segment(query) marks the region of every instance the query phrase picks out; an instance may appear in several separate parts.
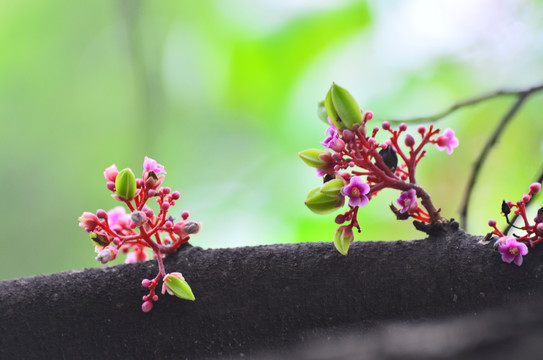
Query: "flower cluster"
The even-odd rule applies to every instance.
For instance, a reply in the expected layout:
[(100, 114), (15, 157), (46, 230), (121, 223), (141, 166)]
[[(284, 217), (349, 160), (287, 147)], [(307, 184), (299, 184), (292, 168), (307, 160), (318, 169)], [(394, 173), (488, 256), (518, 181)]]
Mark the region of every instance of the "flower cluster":
[[(428, 193), (416, 183), (416, 168), (420, 161), (426, 154), (425, 146), (434, 143), (439, 150), (446, 150), (450, 154), (459, 143), (453, 130), (447, 129), (439, 136), (440, 130), (431, 125), (427, 129), (424, 125), (416, 128), (420, 139), (417, 144), (416, 137), (407, 131), (408, 125), (402, 122), (396, 131), (389, 122), (384, 121), (380, 127), (376, 126), (370, 129), (367, 124), (374, 117), (371, 111), (362, 111), (350, 93), (333, 83), (324, 100), (319, 103), (319, 117), (330, 126), (326, 129), (326, 138), (321, 143), (327, 150), (308, 149), (297, 154), (306, 164), (316, 169), (318, 177), (323, 177), (324, 184), (310, 192), (305, 203), (310, 210), (318, 214), (325, 214), (333, 212), (343, 207), (347, 196), (349, 209), (344, 213), (337, 216), (335, 222), (341, 226), (337, 229), (334, 242), (336, 247), (342, 254), (346, 255), (350, 243), (354, 238), (352, 229), (356, 228), (360, 233), (360, 227), (357, 219), (358, 209), (366, 205), (382, 190), (386, 188), (395, 189), (401, 192), (397, 202), (399, 209), (392, 204), (391, 208), (398, 219), (404, 220), (410, 218), (429, 223), (443, 223), (447, 221), (440, 215), (440, 209), (435, 208)], [(386, 135), (384, 139), (378, 140), (382, 129)]]
[[(487, 239), (494, 235), (499, 237), (495, 244), (495, 246), (501, 255), (502, 261), (509, 263), (513, 262), (518, 266), (522, 265), (523, 261), (523, 256), (528, 253), (528, 244), (532, 247), (543, 241), (543, 208), (539, 209), (532, 225), (529, 221), (526, 212), (526, 206), (535, 194), (541, 190), (541, 186), (538, 182), (530, 185), (528, 193), (523, 195), (521, 199), (515, 203), (503, 200), (501, 208), (502, 212), (507, 222), (510, 226), (525, 232), (524, 236), (507, 236), (497, 228), (496, 220), (489, 218), (488, 225), (493, 229), (491, 233), (487, 234)], [(509, 214), (513, 211), (516, 216), (521, 217), (524, 225), (520, 227), (514, 225), (509, 218)]]
[[(116, 207), (107, 212), (100, 209), (96, 213), (84, 212), (79, 219), (79, 226), (86, 230), (95, 244), (96, 260), (105, 264), (115, 259), (120, 251), (126, 255), (126, 263), (148, 260), (146, 249), (150, 249), (159, 266), (159, 272), (154, 279), (146, 279), (142, 280), (142, 286), (149, 289), (149, 293), (143, 297), (142, 311), (146, 312), (150, 311), (158, 297), (155, 290), (160, 281), (163, 280), (162, 294), (166, 291), (171, 294), (187, 300), (194, 300), (195, 298), (190, 287), (181, 274), (177, 272), (166, 274), (162, 259), (165, 255), (173, 253), (184, 243), (190, 239), (190, 235), (198, 233), (201, 227), (200, 222), (188, 221), (189, 214), (186, 210), (181, 213), (181, 220), (176, 223), (174, 218), (168, 215), (168, 211), (180, 197), (180, 193), (169, 188), (161, 186), (166, 174), (164, 167), (152, 159), (145, 157), (142, 178), (136, 178), (131, 169), (125, 169), (119, 172), (115, 164), (104, 170), (104, 175), (107, 181), (106, 186), (113, 193), (112, 197), (119, 201), (124, 202), (130, 211), (128, 214), (123, 206)], [(158, 214), (145, 204), (154, 198), (159, 207)]]

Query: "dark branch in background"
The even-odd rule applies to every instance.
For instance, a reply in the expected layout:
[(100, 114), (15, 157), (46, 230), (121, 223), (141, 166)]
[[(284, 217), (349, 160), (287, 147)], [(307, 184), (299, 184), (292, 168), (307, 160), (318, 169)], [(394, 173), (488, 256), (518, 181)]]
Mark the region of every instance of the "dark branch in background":
[(518, 111), (530, 93), (521, 93), (518, 97), (514, 104), (508, 111), (485, 144), (476, 161), (471, 172), (464, 194), (460, 209), (460, 223), (463, 228), (467, 230), (467, 220), (468, 208), (474, 186), (483, 164), (485, 161), (491, 149), (497, 141), (499, 137), (504, 130), (506, 126)]
[[(508, 233), (514, 225), (519, 216), (519, 214), (515, 214), (512, 219), (508, 224), (506, 228), (503, 230), (503, 234), (508, 235)], [(543, 169), (535, 182), (540, 183), (542, 183), (543, 181)], [(535, 193), (532, 197), (526, 204), (527, 205), (536, 198), (539, 194), (538, 192), (536, 195)]]
[[(492, 147), (497, 141), (499, 137), (509, 122), (519, 110), (529, 96), (534, 93), (543, 90), (543, 83), (523, 90), (501, 90), (467, 99), (456, 103), (444, 110), (434, 115), (401, 120), (387, 119), (389, 123), (398, 123), (402, 122), (409, 123), (422, 123), (435, 122), (442, 119), (457, 110), (469, 106), (474, 105), (487, 100), (506, 95), (515, 95), (517, 99), (513, 105), (504, 116), (483, 148), (476, 161), (470, 174), (469, 180), (465, 190), (460, 209), (460, 223), (463, 228), (467, 230), (467, 217), (469, 204), (474, 186), (481, 169)], [(511, 228), (508, 226), (504, 234)], [(515, 217), (512, 223), (514, 223)]]
[(517, 99), (513, 105), (504, 116), (492, 135), (485, 144), (474, 165), (467, 185), (465, 190), (460, 212), (460, 223), (463, 228), (467, 230), (467, 219), (469, 203), (474, 186), (483, 164), (487, 157), (492, 147), (497, 141), (499, 137), (505, 128), (505, 127), (518, 111), (529, 96), (534, 93), (543, 89), (543, 84), (541, 85), (535, 86), (517, 93)]
[(418, 117), (406, 119), (379, 119), (379, 121), (387, 121), (390, 123), (401, 123), (403, 122), (411, 124), (425, 123), (436, 122), (444, 118), (459, 109), (480, 103), (498, 97), (512, 95), (520, 96), (523, 94), (530, 94), (538, 91), (543, 90), (543, 83), (523, 90), (499, 90), (486, 94), (477, 96), (455, 103), (444, 110), (433, 115), (422, 117)]

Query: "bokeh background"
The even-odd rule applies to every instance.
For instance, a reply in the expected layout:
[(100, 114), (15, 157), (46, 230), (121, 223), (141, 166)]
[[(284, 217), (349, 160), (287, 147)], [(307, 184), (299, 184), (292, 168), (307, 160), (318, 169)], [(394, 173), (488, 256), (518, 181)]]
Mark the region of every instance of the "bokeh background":
[[(164, 184), (183, 193), (173, 213), (188, 209), (192, 218), (203, 221), (203, 230), (190, 241), (205, 248), (311, 241), (331, 241), (334, 235), (334, 216), (316, 216), (302, 205), (308, 191), (321, 182), (296, 156), (298, 150), (320, 147), (326, 127), (316, 116), (316, 105), (333, 81), (349, 89), (364, 109), (371, 109), (379, 119), (402, 118), (432, 114), (461, 99), (502, 88), (523, 88), (543, 81), (543, 1), (444, 0), (383, 1), (247, 0), (155, 1), (119, 0), (76, 2), (61, 0), (0, 1), (0, 280), (98, 265), (88, 235), (77, 226), (80, 213), (118, 206), (106, 189), (102, 171), (113, 163), (140, 173), (144, 155), (158, 160), (169, 171)], [(484, 234), (488, 217), (499, 217), (501, 199), (517, 200), (540, 171), (542, 161), (543, 94), (532, 96), (506, 131), (484, 167), (470, 210), (470, 233)], [(461, 143), (452, 156), (433, 150), (419, 168), (418, 181), (427, 188), (447, 217), (456, 217), (469, 170), (488, 135), (514, 99), (506, 96), (456, 113), (441, 121), (438, 126), (454, 128)], [(384, 191), (359, 213), (363, 231), (358, 240), (406, 240), (424, 237), (407, 222), (398, 222), (387, 207), (399, 194)]]

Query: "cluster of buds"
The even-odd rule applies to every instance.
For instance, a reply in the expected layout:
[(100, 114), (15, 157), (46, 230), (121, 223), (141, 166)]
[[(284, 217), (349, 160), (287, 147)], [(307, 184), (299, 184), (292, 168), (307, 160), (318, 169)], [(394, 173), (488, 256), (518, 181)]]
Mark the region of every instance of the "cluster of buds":
[[(529, 222), (526, 212), (526, 206), (535, 194), (541, 190), (541, 186), (538, 182), (530, 185), (528, 193), (523, 195), (521, 199), (515, 203), (503, 200), (501, 207), (501, 211), (510, 227), (516, 228), (525, 232), (524, 236), (507, 236), (497, 228), (496, 220), (489, 219), (488, 224), (493, 230), (485, 236), (488, 240), (493, 234), (499, 237), (495, 243), (495, 247), (499, 252), (503, 261), (507, 263), (513, 262), (518, 266), (522, 265), (524, 255), (528, 254), (528, 244), (532, 247), (543, 241), (543, 208), (540, 208), (535, 216), (533, 225)], [(516, 226), (510, 221), (509, 216), (511, 212), (522, 219), (523, 226)]]
[[(364, 206), (384, 188), (400, 190), (401, 194), (397, 200), (398, 208), (391, 203), (391, 209), (398, 219), (404, 220), (410, 218), (428, 223), (445, 223), (446, 221), (433, 204), (430, 196), (416, 181), (416, 168), (420, 161), (426, 154), (425, 146), (434, 143), (439, 150), (446, 150), (450, 155), (459, 142), (452, 129), (446, 129), (443, 134), (439, 135), (440, 130), (431, 125), (427, 129), (424, 125), (417, 128), (420, 139), (418, 143), (414, 136), (407, 131), (407, 124), (403, 123), (396, 130), (386, 121), (370, 130), (367, 124), (374, 117), (371, 111), (362, 111), (349, 91), (333, 83), (324, 100), (319, 103), (318, 114), (322, 121), (330, 125), (326, 131), (327, 138), (321, 143), (327, 150), (308, 149), (297, 154), (309, 166), (315, 168), (319, 177), (323, 177), (323, 185), (312, 190), (308, 195), (305, 203), (310, 210), (318, 214), (326, 214), (334, 212), (344, 206), (347, 198), (349, 209), (335, 218), (335, 222), (341, 226), (335, 231), (334, 244), (339, 252), (346, 255), (350, 244), (354, 240), (353, 227), (361, 232), (357, 217), (359, 208)], [(376, 139), (382, 129), (387, 137), (380, 141)]]
[[(127, 213), (123, 206), (118, 206), (107, 212), (100, 209), (96, 213), (84, 212), (79, 219), (79, 226), (87, 231), (95, 245), (96, 260), (105, 264), (115, 259), (120, 251), (126, 255), (126, 263), (148, 260), (146, 249), (150, 249), (159, 266), (159, 272), (154, 279), (146, 279), (142, 280), (142, 286), (149, 289), (149, 293), (143, 297), (142, 311), (147, 312), (153, 308), (153, 302), (158, 300), (155, 287), (163, 280), (162, 295), (166, 292), (186, 300), (195, 300), (192, 290), (181, 274), (177, 272), (166, 274), (162, 259), (165, 255), (173, 253), (184, 243), (190, 239), (190, 235), (198, 233), (201, 227), (200, 222), (188, 221), (189, 214), (186, 210), (181, 213), (181, 220), (176, 223), (173, 216), (167, 215), (170, 209), (180, 197), (180, 193), (169, 188), (161, 186), (166, 173), (163, 166), (145, 156), (142, 178), (136, 178), (131, 169), (127, 168), (119, 172), (115, 164), (105, 170), (104, 175), (107, 181), (106, 186), (113, 193), (111, 197), (126, 204), (131, 213)], [(155, 199), (159, 209), (158, 214), (145, 204), (151, 199)]]

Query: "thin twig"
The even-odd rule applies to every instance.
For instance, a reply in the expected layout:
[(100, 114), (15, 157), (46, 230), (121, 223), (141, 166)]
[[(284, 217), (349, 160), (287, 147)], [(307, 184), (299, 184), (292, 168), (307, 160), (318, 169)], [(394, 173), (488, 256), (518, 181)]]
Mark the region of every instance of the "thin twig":
[(515, 115), (531, 92), (527, 91), (519, 94), (516, 101), (508, 111), (494, 131), (492, 135), (488, 140), (478, 157), (473, 167), (464, 195), (460, 210), (460, 222), (462, 227), (467, 231), (467, 219), (468, 207), (473, 189), (482, 165), (486, 159), (492, 147), (496, 142), (508, 123)]
[[(515, 222), (519, 216), (519, 214), (515, 214), (510, 222), (507, 226), (503, 231), (503, 234), (507, 235), (510, 230)], [(540, 183), (540, 185), (543, 181), (543, 169), (535, 182)], [(527, 205), (538, 196), (538, 193), (537, 193), (532, 196), (532, 198), (525, 204)]]
[(533, 86), (527, 89), (517, 90), (506, 90), (504, 89), (495, 91), (490, 93), (477, 96), (455, 103), (442, 111), (430, 116), (412, 118), (403, 120), (393, 119), (381, 119), (387, 121), (390, 123), (399, 123), (403, 122), (412, 124), (434, 122), (442, 119), (459, 109), (469, 106), (474, 105), (487, 100), (502, 96), (513, 95), (520, 96), (523, 94), (530, 94), (538, 91), (543, 90), (543, 84), (538, 84), (540, 85)]

